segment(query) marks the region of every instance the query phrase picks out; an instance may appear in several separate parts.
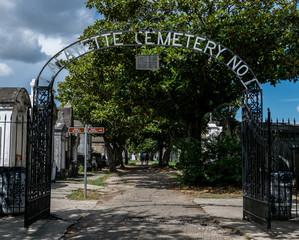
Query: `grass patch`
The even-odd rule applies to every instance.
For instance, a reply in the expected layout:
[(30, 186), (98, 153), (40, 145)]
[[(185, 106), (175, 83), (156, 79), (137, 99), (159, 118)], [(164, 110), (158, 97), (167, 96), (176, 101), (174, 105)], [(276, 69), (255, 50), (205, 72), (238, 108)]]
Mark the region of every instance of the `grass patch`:
[[(150, 164), (154, 167), (158, 167), (159, 165), (159, 161), (151, 161)], [(169, 162), (168, 165), (170, 167), (175, 167), (176, 166), (176, 162)]]
[(137, 164), (138, 160), (129, 160), (128, 163), (128, 165), (135, 166)]
[(94, 190), (87, 189), (86, 192), (86, 198), (84, 198), (84, 189), (80, 188), (76, 190), (71, 191), (73, 192), (67, 196), (68, 199), (73, 200), (98, 200), (100, 195), (98, 191), (99, 190), (92, 189)]
[(106, 177), (107, 176), (103, 176), (101, 177), (97, 178), (99, 179), (91, 180), (87, 180), (87, 184), (91, 185), (102, 186), (106, 186), (106, 185), (104, 181)]
[(176, 166), (176, 162), (169, 162), (169, 166), (171, 167), (175, 167)]
[(237, 186), (194, 186), (186, 185), (183, 181), (182, 177), (182, 172), (178, 170), (169, 173), (168, 176), (173, 182), (173, 189), (186, 194), (191, 194), (196, 198), (210, 198), (221, 199), (238, 198), (242, 198), (243, 195), (242, 188)]
[(152, 161), (150, 162), (151, 166), (156, 167), (160, 166), (159, 165), (159, 161)]
[(106, 186), (105, 182), (106, 178), (114, 174), (116, 174), (108, 171), (104, 171), (101, 173), (105, 175), (98, 178), (99, 179), (91, 180), (87, 180), (87, 184), (99, 186)]
[(221, 199), (238, 198), (242, 198), (242, 190), (241, 188), (229, 186), (225, 187), (215, 187), (217, 186), (211, 187), (203, 186), (199, 187), (185, 186), (179, 185), (181, 186), (176, 186), (175, 189), (179, 191), (187, 194), (191, 194), (195, 197), (200, 198), (208, 198)]

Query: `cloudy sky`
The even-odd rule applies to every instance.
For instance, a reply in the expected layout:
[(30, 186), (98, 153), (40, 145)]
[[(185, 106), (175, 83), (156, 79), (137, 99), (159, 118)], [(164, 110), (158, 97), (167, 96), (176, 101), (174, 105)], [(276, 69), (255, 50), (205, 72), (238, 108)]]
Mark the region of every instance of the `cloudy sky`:
[(94, 21), (95, 11), (85, 8), (85, 0), (0, 0), (0, 86), (5, 87), (24, 87), (29, 89), (31, 80), (37, 76), (42, 67), (48, 59), (64, 47), (76, 41), (79, 36), (87, 26), (92, 25)]
[[(32, 79), (36, 77), (47, 60), (64, 47), (76, 41), (79, 36), (87, 26), (92, 25), (96, 15), (95, 10), (90, 10), (85, 8), (85, 0), (0, 0), (0, 87), (25, 87), (30, 92), (30, 83)], [(270, 106), (273, 118), (296, 118), (299, 123), (299, 83), (284, 83), (275, 88), (267, 85), (263, 85), (264, 107), (264, 112)], [(65, 70), (58, 77), (57, 81), (62, 81), (67, 73)]]

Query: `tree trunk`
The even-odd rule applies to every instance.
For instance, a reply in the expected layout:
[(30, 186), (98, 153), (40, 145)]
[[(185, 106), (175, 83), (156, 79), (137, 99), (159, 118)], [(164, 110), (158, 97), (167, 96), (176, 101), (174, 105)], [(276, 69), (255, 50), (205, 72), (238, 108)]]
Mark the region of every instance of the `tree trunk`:
[(122, 151), (123, 153), (123, 148), (118, 146), (116, 146), (114, 147), (116, 155), (117, 162), (116, 160), (116, 165), (122, 165), (120, 166), (124, 167), (123, 162)]
[(119, 151), (119, 155), (120, 159), (121, 169), (125, 169), (124, 160), (122, 154), (124, 150), (122, 149), (124, 148), (120, 148)]
[(202, 130), (202, 119), (204, 118), (200, 117), (196, 119), (193, 119), (195, 120), (189, 122), (188, 125), (188, 140), (192, 140), (190, 139), (194, 138), (198, 140), (202, 139), (201, 138)]
[(172, 149), (170, 148), (166, 148), (166, 149), (163, 155), (163, 161), (161, 162), (163, 162), (162, 166), (165, 167), (169, 165), (169, 160), (170, 154)]
[(166, 149), (163, 156), (163, 167), (165, 167), (169, 165), (169, 160), (172, 149), (173, 149), (172, 140), (171, 136), (169, 136), (169, 140), (167, 144)]
[(159, 167), (162, 167), (163, 165), (163, 157), (162, 159), (163, 155), (163, 145), (160, 145), (159, 148)]
[(114, 154), (113, 148), (111, 143), (106, 139), (105, 140), (105, 145), (107, 152), (108, 157), (109, 167), (110, 172), (116, 172), (116, 154)]
[(125, 150), (125, 164), (128, 165), (128, 151), (126, 147)]

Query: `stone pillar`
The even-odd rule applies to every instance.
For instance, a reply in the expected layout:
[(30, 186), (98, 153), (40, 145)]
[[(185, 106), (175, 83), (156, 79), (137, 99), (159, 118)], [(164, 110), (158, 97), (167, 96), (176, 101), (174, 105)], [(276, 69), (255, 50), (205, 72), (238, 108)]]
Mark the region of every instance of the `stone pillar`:
[(72, 139), (71, 144), (72, 142), (71, 149), (71, 172), (72, 176), (78, 174), (78, 146), (80, 142), (80, 134), (73, 134), (73, 135), (68, 137)]
[(63, 114), (62, 112), (62, 116), (59, 122), (55, 125), (54, 134), (54, 160), (56, 165), (58, 169), (58, 173), (61, 175), (63, 175), (63, 171), (65, 170), (65, 166), (66, 144), (66, 136), (67, 128), (65, 123), (64, 121)]

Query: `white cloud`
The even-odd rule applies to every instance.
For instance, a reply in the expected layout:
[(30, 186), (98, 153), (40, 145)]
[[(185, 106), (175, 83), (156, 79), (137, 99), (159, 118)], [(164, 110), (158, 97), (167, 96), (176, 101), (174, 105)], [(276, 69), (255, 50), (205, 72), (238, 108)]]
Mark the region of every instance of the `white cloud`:
[(25, 0), (27, 1), (19, 0), (12, 1), (10, 0), (0, 0), (0, 60), (6, 61), (9, 60), (21, 61), (27, 63), (36, 63), (47, 59), (46, 55), (52, 55), (61, 49), (62, 45), (68, 45), (77, 40), (77, 36), (81, 35), (86, 27), (93, 24), (93, 19), (95, 10), (90, 10), (85, 7), (84, 1), (80, 0)]
[(10, 9), (14, 7), (16, 5), (10, 0), (2, 0), (0, 1), (0, 5), (3, 9), (4, 8)]
[(299, 98), (295, 98), (291, 99), (284, 99), (281, 101), (286, 102), (299, 102)]
[[(44, 65), (50, 58), (64, 47), (76, 41), (80, 35), (82, 35), (84, 29), (93, 24), (96, 10), (94, 9), (90, 10), (85, 7), (86, 0), (0, 0), (0, 87), (24, 87), (30, 90), (30, 83), (32, 78), (36, 78)], [(61, 81), (66, 76), (61, 74)]]
[(40, 47), (41, 45), (41, 52), (44, 53), (49, 56), (53, 56), (64, 47), (64, 45), (62, 39), (63, 38), (55, 37), (57, 38), (51, 37), (45, 37), (44, 35), (40, 35), (38, 38), (38, 43)]
[(7, 77), (12, 75), (13, 74), (13, 70), (6, 64), (4, 63), (0, 63), (0, 77)]
[(296, 109), (297, 109), (297, 112), (299, 112), (299, 104)]

